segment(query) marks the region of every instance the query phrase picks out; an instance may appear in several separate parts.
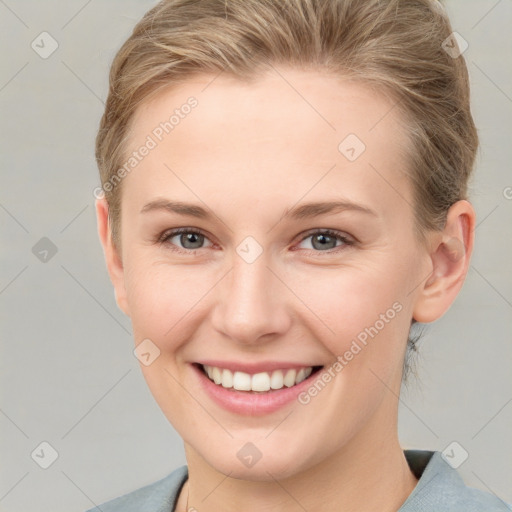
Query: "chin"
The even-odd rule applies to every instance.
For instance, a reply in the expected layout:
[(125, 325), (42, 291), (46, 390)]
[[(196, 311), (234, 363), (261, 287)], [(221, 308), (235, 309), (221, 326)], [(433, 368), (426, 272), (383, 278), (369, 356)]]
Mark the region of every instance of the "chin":
[[(229, 477), (248, 481), (271, 482), (275, 480), (285, 480), (306, 469), (314, 464), (299, 446), (294, 454), (291, 449), (287, 455), (278, 447), (269, 447), (260, 451), (252, 444), (248, 443), (235, 450), (228, 448), (217, 453), (210, 453), (201, 456), (214, 470)], [(235, 456), (228, 456), (228, 452), (233, 452)], [(300, 460), (300, 467), (296, 464)], [(265, 451), (271, 452), (265, 455)]]

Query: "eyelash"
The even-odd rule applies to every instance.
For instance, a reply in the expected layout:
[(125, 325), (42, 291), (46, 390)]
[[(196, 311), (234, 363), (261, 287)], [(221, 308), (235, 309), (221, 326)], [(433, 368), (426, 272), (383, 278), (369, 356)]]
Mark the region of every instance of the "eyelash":
[[(337, 252), (344, 247), (355, 245), (355, 241), (339, 232), (331, 229), (318, 229), (308, 232), (298, 241), (301, 243), (308, 238), (318, 234), (330, 236), (342, 242), (342, 245), (325, 251), (321, 251), (312, 249), (304, 249), (319, 255), (323, 253), (330, 254)], [(167, 245), (172, 246), (172, 250), (182, 254), (192, 255), (204, 248), (192, 249), (184, 249), (170, 243), (169, 240), (177, 235), (185, 233), (189, 234), (190, 233), (203, 236), (208, 239), (206, 235), (196, 228), (179, 228), (164, 232), (158, 237), (157, 242), (162, 245)]]

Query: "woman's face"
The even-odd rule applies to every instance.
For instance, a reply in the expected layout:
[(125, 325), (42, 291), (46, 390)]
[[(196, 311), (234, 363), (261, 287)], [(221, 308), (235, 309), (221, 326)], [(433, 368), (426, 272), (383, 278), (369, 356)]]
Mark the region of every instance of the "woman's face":
[[(118, 303), (131, 318), (144, 376), (159, 406), (186, 443), (187, 455), (204, 459), (212, 468), (237, 478), (264, 480), (291, 476), (333, 456), (356, 449), (373, 451), (396, 433), (396, 408), (407, 336), (416, 305), (418, 287), (429, 272), (429, 255), (415, 238), (411, 186), (405, 175), (407, 142), (392, 102), (359, 84), (343, 82), (319, 73), (282, 68), (247, 85), (226, 76), (205, 75), (160, 93), (137, 110), (129, 145), (132, 161), (122, 183), (121, 261), (116, 289)], [(312, 368), (310, 377), (295, 386), (293, 369)], [(282, 388), (259, 392), (229, 389), (231, 375), (239, 388)], [(220, 368), (211, 372), (220, 384), (210, 381), (200, 365)]]

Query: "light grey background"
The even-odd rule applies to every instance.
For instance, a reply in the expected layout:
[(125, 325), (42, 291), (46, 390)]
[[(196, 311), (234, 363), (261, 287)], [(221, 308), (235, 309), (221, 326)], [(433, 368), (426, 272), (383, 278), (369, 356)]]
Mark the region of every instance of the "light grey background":
[[(2, 229), (0, 292), (2, 341), (0, 363), (1, 394), (0, 409), (0, 512), (78, 512), (165, 476), (175, 468), (186, 463), (181, 441), (152, 399), (134, 356), (130, 323), (117, 308), (96, 233), (93, 190), (99, 183), (93, 153), (93, 143), (106, 95), (109, 63), (139, 18), (155, 1), (31, 1), (0, 0), (2, 59), (0, 82), (1, 128), (1, 157), (0, 221)], [(448, 314), (431, 327), (420, 345), (419, 378), (401, 395), (400, 432), (403, 447), (442, 450), (455, 440), (470, 454), (459, 469), (467, 483), (512, 502), (512, 374), (512, 268), (512, 154), (511, 133), (512, 111), (512, 0), (447, 0), (454, 29), (470, 43), (465, 55), (471, 76), (474, 114), (481, 138), (481, 148), (471, 194), (478, 215), (477, 246), (463, 291)], [(46, 30), (60, 45), (53, 54), (44, 60), (30, 46)], [(42, 263), (31, 250), (42, 237), (48, 237), (59, 251)], [(49, 461), (50, 449), (38, 446), (45, 440), (59, 453), (56, 461), (46, 470), (35, 462)]]

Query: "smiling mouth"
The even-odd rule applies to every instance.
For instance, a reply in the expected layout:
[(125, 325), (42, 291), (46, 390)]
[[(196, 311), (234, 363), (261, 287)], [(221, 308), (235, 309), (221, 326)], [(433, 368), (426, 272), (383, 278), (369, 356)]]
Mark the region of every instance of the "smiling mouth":
[(218, 386), (236, 391), (241, 391), (257, 393), (265, 393), (293, 387), (319, 371), (323, 366), (304, 367), (295, 369), (280, 369), (269, 372), (263, 372), (252, 374), (240, 371), (232, 371), (228, 369), (208, 365), (196, 364), (209, 380)]

